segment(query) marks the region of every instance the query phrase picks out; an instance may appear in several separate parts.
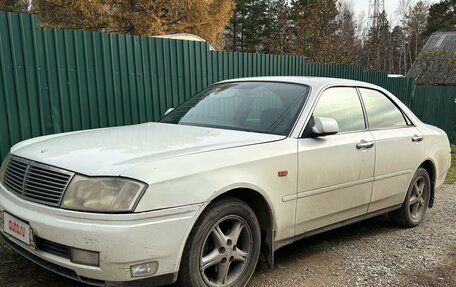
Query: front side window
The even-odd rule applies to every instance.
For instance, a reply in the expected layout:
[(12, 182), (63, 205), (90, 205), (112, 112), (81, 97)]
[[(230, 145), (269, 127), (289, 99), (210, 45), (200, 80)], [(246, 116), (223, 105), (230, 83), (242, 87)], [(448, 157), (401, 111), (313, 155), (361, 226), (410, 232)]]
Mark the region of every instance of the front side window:
[(237, 130), (282, 135), (288, 135), (292, 128), (309, 92), (309, 87), (295, 84), (266, 82), (234, 82), (232, 83), (224, 83), (212, 86), (193, 97), (178, 107), (159, 122), (166, 123)]
[(318, 102), (313, 114), (314, 117), (325, 117), (334, 119), (338, 122), (340, 132), (351, 132), (365, 130), (365, 123), (362, 108), (356, 88), (346, 87), (336, 87), (324, 91)]
[(362, 97), (366, 110), (370, 129), (378, 129), (393, 128), (406, 127), (407, 123), (402, 113), (391, 100), (382, 93), (370, 89), (360, 88), (360, 90)]

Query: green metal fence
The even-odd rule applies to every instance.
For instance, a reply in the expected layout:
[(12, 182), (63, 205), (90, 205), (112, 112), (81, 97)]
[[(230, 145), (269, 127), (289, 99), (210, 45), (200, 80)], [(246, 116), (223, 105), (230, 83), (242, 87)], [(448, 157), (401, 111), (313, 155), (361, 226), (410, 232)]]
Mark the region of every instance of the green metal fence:
[(35, 16), (29, 14), (7, 13), (0, 12), (0, 159), (13, 144), (25, 139), (42, 135), (84, 129), (133, 124), (158, 120), (169, 107), (173, 107), (214, 82), (231, 78), (257, 76), (292, 75), (299, 76), (323, 76), (353, 79), (374, 83), (389, 90), (400, 98), (406, 105), (411, 105), (413, 80), (408, 78), (388, 78), (385, 73), (367, 71), (360, 65), (305, 64), (303, 56), (290, 56), (229, 52), (210, 52), (206, 43), (83, 31), (40, 28)]
[(446, 132), (450, 140), (454, 144), (456, 144), (456, 86), (416, 86), (415, 89), (411, 108), (418, 117), (423, 121), (432, 125), (438, 126)]

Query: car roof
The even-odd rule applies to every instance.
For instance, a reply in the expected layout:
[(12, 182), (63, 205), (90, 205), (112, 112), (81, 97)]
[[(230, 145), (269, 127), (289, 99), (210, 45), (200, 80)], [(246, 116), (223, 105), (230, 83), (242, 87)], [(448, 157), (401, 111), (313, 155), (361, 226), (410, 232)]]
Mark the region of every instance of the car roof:
[(317, 88), (329, 85), (345, 85), (358, 86), (369, 87), (384, 90), (381, 87), (368, 83), (360, 81), (346, 79), (325, 77), (297, 76), (268, 76), (266, 77), (253, 77), (239, 78), (222, 81), (222, 83), (229, 82), (255, 81), (280, 82), (300, 84), (308, 85), (314, 88)]

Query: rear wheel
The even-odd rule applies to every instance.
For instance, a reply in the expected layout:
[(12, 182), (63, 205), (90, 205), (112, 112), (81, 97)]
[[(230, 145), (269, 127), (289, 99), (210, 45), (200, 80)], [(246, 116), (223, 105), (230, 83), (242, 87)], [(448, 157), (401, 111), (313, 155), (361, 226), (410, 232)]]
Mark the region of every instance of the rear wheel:
[(429, 174), (425, 169), (420, 167), (415, 174), (408, 189), (408, 191), (404, 202), (401, 208), (390, 213), (390, 217), (394, 223), (404, 227), (414, 227), (420, 224), (423, 220), (429, 204), (431, 189), (431, 184)]
[(255, 214), (247, 204), (235, 198), (227, 198), (216, 202), (209, 206), (203, 213), (195, 224), (186, 245), (183, 256), (178, 279), (176, 286), (219, 287), (238, 287), (245, 286), (254, 272), (259, 256), (261, 238), (259, 224)]

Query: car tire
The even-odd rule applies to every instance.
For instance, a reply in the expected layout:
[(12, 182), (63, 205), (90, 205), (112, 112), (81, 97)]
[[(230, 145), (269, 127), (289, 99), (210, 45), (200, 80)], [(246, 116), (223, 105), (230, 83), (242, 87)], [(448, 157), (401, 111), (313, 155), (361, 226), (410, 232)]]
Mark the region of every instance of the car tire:
[(417, 226), (422, 222), (429, 204), (431, 192), (431, 183), (429, 175), (425, 169), (420, 167), (416, 172), (410, 184), (404, 201), (400, 209), (390, 212), (389, 216), (392, 222), (400, 226), (409, 228)]
[(241, 287), (246, 285), (253, 274), (258, 260), (261, 244), (261, 235), (258, 221), (252, 209), (244, 202), (235, 198), (223, 198), (212, 203), (204, 210), (191, 231), (184, 250), (176, 286), (210, 287), (214, 286), (231, 287)]

